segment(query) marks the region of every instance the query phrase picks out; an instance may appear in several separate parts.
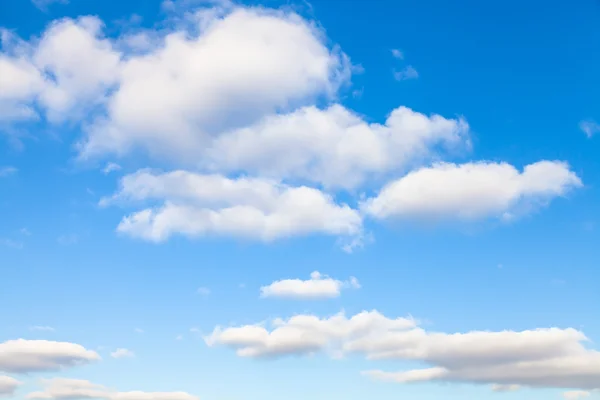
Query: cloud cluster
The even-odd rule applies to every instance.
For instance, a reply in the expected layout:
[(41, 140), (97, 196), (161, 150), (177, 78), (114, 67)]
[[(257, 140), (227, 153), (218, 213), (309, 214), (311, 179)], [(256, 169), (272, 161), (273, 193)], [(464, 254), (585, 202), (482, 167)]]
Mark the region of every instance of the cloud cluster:
[(34, 392), (27, 394), (27, 399), (36, 400), (48, 399), (57, 400), (61, 400), (87, 398), (105, 400), (198, 400), (197, 397), (185, 392), (151, 392), (133, 391), (121, 392), (112, 390), (102, 385), (92, 383), (86, 380), (55, 378), (56, 379), (43, 380), (42, 383), (44, 387), (43, 391)]
[[(125, 30), (116, 36), (106, 37), (104, 23), (96, 17), (66, 18), (52, 22), (39, 38), (26, 41), (4, 31), (0, 59), (0, 120), (7, 124), (38, 120), (57, 126), (66, 122), (80, 126), (82, 133), (77, 145), (78, 160), (94, 162), (144, 155), (155, 164), (177, 169), (170, 172), (143, 170), (122, 177), (120, 191), (103, 203), (124, 205), (123, 198), (151, 204), (124, 216), (117, 231), (159, 243), (178, 233), (188, 236), (221, 235), (258, 239), (264, 241), (316, 233), (344, 237), (346, 250), (362, 243), (364, 218), (444, 218), (463, 219), (505, 218), (526, 213), (582, 185), (580, 180), (563, 161), (539, 161), (526, 166), (522, 172), (506, 163), (443, 164), (440, 160), (471, 151), (471, 133), (466, 118), (422, 113), (401, 105), (389, 111), (384, 123), (374, 122), (340, 104), (340, 91), (350, 83), (353, 67), (349, 57), (328, 39), (318, 24), (288, 10), (239, 6), (226, 1), (189, 10), (153, 30)], [(119, 168), (113, 161), (103, 169), (106, 174)], [(401, 78), (416, 77), (416, 71), (403, 70)], [(368, 194), (383, 186), (378, 195), (368, 198)], [(396, 50), (393, 57), (402, 58), (402, 53)]]
[(240, 357), (265, 358), (295, 355), (304, 355), (322, 352), (338, 357), (345, 354), (359, 354), (370, 360), (410, 360), (426, 364), (424, 368), (398, 372), (376, 370), (363, 372), (368, 376), (380, 380), (404, 383), (430, 381), (492, 384), (499, 391), (513, 390), (519, 386), (567, 388), (586, 390), (598, 389), (600, 385), (600, 352), (589, 349), (583, 344), (588, 340), (583, 333), (571, 328), (565, 329), (553, 328), (519, 331), (447, 333), (425, 331), (413, 318), (391, 319), (375, 311), (364, 311), (350, 318), (340, 314), (327, 318), (321, 318), (311, 315), (297, 315), (286, 320), (274, 320), (271, 329), (261, 325), (249, 325), (225, 328), (217, 327), (205, 340), (208, 346), (220, 345), (234, 348)]
[(306, 280), (296, 279), (285, 279), (276, 281), (266, 286), (261, 287), (260, 291), (261, 297), (266, 298), (311, 299), (332, 298), (340, 296), (343, 288), (360, 288), (360, 284), (356, 278), (352, 277), (347, 281), (341, 281), (323, 275), (317, 271), (310, 274), (310, 279)]
[(0, 343), (0, 372), (17, 373), (23, 373), (43, 371), (55, 371), (67, 367), (71, 367), (89, 363), (100, 360), (100, 356), (96, 352), (89, 350), (78, 344), (66, 342), (59, 342), (43, 340), (32, 340), (18, 339)]

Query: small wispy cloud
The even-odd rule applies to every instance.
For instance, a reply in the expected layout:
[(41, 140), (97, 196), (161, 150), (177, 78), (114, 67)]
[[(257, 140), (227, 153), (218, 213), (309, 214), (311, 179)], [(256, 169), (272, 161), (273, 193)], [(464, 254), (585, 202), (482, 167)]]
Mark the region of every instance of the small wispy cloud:
[(133, 352), (127, 349), (123, 348), (119, 348), (112, 352), (110, 353), (111, 357), (116, 358), (130, 358), (135, 356)]
[(110, 162), (102, 169), (102, 172), (106, 175), (112, 172), (114, 172), (122, 169), (122, 167), (116, 163)]
[(391, 52), (392, 56), (397, 59), (402, 60), (404, 59), (404, 55), (402, 51), (398, 49), (392, 49)]
[(22, 249), (24, 246), (25, 245), (21, 242), (6, 238), (0, 238), (0, 245), (16, 249)]
[(30, 231), (26, 228), (21, 228), (19, 231), (20, 234), (26, 236), (30, 236), (32, 235), (31, 231)]
[(418, 71), (413, 67), (409, 65), (409, 66), (406, 67), (399, 71), (394, 70), (393, 74), (395, 79), (398, 81), (401, 81), (413, 79), (417, 79), (419, 76)]
[(200, 295), (207, 296), (211, 293), (210, 289), (205, 287), (201, 287), (197, 289), (197, 293)]
[(600, 124), (593, 120), (589, 119), (588, 120), (584, 120), (579, 123), (579, 127), (585, 134), (588, 138), (590, 138), (595, 135), (595, 134), (600, 133)]
[(53, 332), (56, 330), (52, 327), (48, 326), (33, 326), (29, 328), (32, 331), (51, 332)]
[(40, 10), (46, 12), (49, 6), (53, 4), (62, 4), (64, 5), (69, 3), (69, 1), (67, 0), (32, 0), (33, 5)]
[(135, 328), (135, 333), (142, 334), (146, 332), (143, 329), (139, 328)]
[(19, 170), (15, 167), (9, 166), (3, 166), (5, 167), (0, 167), (0, 177), (5, 177), (13, 175), (17, 173), (18, 171)]

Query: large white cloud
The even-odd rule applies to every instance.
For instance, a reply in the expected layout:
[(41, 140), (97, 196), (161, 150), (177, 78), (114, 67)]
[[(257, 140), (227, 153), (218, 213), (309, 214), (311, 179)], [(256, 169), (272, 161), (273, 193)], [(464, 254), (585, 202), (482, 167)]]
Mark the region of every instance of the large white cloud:
[(185, 392), (154, 392), (132, 391), (123, 392), (112, 390), (102, 385), (96, 384), (86, 380), (59, 378), (45, 380), (41, 381), (44, 387), (44, 391), (32, 392), (27, 395), (27, 399), (53, 399), (57, 400), (76, 399), (126, 400), (197, 400), (197, 397)]
[(212, 136), (228, 128), (244, 126), (262, 115), (311, 102), (321, 96), (333, 98), (340, 84), (349, 78), (350, 70), (346, 56), (326, 46), (323, 34), (312, 24), (293, 13), (259, 8), (238, 7), (224, 13), (203, 13), (197, 27), (201, 34), (190, 37), (189, 32), (175, 31), (163, 38), (161, 44), (148, 53), (130, 57), (122, 63), (118, 90), (110, 98), (105, 118), (96, 121), (89, 131), (89, 136), (83, 143), (82, 151), (84, 156), (106, 152), (125, 153), (138, 146), (158, 157), (169, 157), (179, 160), (195, 161)]
[(272, 181), (259, 178), (245, 178), (231, 179), (216, 175), (204, 175), (181, 171), (166, 173), (155, 173), (146, 169), (122, 178), (120, 191), (111, 198), (102, 199), (102, 204), (137, 201), (158, 201), (162, 205), (144, 209), (124, 218), (118, 227), (118, 231), (134, 236), (161, 242), (176, 233), (192, 236), (212, 234), (226, 235), (270, 241), (280, 238), (315, 233), (355, 236), (361, 234), (362, 220), (358, 212), (346, 205), (337, 205), (332, 197), (316, 189), (307, 187), (291, 187)]
[(451, 334), (438, 332), (429, 332), (417, 326), (413, 319), (389, 319), (376, 311), (359, 313), (350, 319), (342, 314), (323, 319), (310, 315), (298, 315), (286, 320), (276, 320), (271, 330), (261, 325), (250, 325), (226, 328), (217, 327), (205, 340), (209, 346), (222, 345), (234, 348), (241, 357), (268, 357), (307, 354), (323, 351), (333, 355), (348, 354), (361, 354), (371, 360), (404, 360), (419, 361), (425, 364), (425, 368), (399, 372), (369, 371), (364, 373), (376, 379), (406, 383), (428, 381), (461, 382), (502, 385), (497, 387), (513, 387), (517, 386), (570, 388), (590, 390), (600, 387), (600, 352), (586, 348), (583, 343), (588, 340), (583, 333), (572, 328), (566, 329), (553, 328), (519, 331), (504, 331), (500, 332), (478, 331)]
[(397, 180), (386, 185), (377, 196), (365, 202), (362, 207), (366, 213), (378, 219), (393, 218), (457, 219), (470, 220), (489, 217), (510, 218), (544, 204), (556, 197), (564, 195), (573, 189), (582, 186), (582, 181), (564, 162), (541, 161), (525, 166), (522, 173), (510, 164), (486, 162), (461, 164), (461, 165), (444, 163), (416, 170)]
[(269, 285), (261, 287), (261, 297), (283, 298), (294, 299), (315, 299), (339, 297), (343, 288), (360, 288), (360, 284), (356, 278), (352, 277), (347, 281), (342, 281), (323, 275), (317, 271), (311, 274), (310, 279), (306, 280), (296, 279), (286, 279), (275, 281)]
[(99, 360), (100, 358), (98, 354), (92, 350), (88, 350), (81, 345), (67, 342), (60, 342), (41, 340), (30, 340), (18, 339), (0, 343), (0, 371), (12, 373), (23, 373), (39, 371), (50, 371), (78, 365), (85, 364)]
[(0, 375), (0, 397), (8, 396), (12, 396), (17, 388), (23, 383), (13, 378), (8, 376), (4, 376)]
[(263, 176), (300, 179), (322, 184), (330, 188), (353, 188), (363, 183), (367, 177), (382, 177), (386, 173), (408, 167), (413, 163), (420, 163), (431, 158), (437, 150), (469, 149), (470, 144), (468, 123), (462, 119), (447, 119), (438, 115), (427, 116), (405, 107), (399, 107), (391, 112), (384, 124), (367, 123), (362, 117), (337, 104), (323, 110), (312, 106), (299, 109), (290, 114), (268, 116), (254, 125), (221, 134), (207, 149), (209, 167), (226, 171), (248, 171)]

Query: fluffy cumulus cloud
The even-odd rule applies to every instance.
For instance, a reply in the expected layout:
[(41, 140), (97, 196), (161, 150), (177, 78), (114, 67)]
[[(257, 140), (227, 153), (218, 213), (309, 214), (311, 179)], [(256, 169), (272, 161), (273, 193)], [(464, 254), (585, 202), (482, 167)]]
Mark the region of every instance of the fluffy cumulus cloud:
[(337, 204), (331, 196), (319, 190), (308, 187), (292, 187), (262, 178), (243, 178), (231, 179), (218, 175), (205, 175), (182, 171), (160, 173), (144, 170), (122, 178), (120, 191), (112, 197), (102, 200), (101, 204), (148, 201), (159, 201), (160, 205), (137, 212), (124, 218), (118, 228), (119, 232), (156, 241), (164, 240), (176, 233), (192, 236), (209, 234), (228, 235), (250, 238), (258, 238), (264, 241), (316, 232), (334, 235), (358, 235), (361, 230), (361, 218), (358, 212), (343, 204)]
[[(353, 68), (350, 58), (328, 38), (318, 24), (291, 11), (236, 5), (229, 2), (211, 2), (207, 5), (173, 14), (156, 29), (130, 28), (109, 37), (102, 21), (92, 16), (55, 20), (39, 37), (26, 41), (3, 31), (0, 58), (0, 120), (3, 124), (37, 120), (53, 125), (68, 123), (81, 129), (76, 147), (79, 161), (105, 162), (139, 155), (157, 166), (169, 165), (176, 170), (162, 174), (145, 170), (125, 176), (115, 197), (153, 203), (124, 217), (117, 228), (119, 232), (159, 243), (176, 234), (188, 236), (219, 235), (269, 240), (315, 233), (344, 237), (345, 250), (361, 245), (363, 219), (456, 217), (466, 219), (500, 216), (506, 218), (527, 211), (582, 184), (565, 163), (542, 161), (526, 166), (523, 172), (505, 163), (433, 164), (471, 151), (470, 127), (465, 118), (426, 114), (400, 105), (389, 111), (386, 121), (376, 122), (340, 104), (341, 90), (350, 83)], [(389, 181), (375, 198), (357, 200), (357, 194), (378, 189)], [(120, 168), (114, 161), (102, 170), (107, 174)], [(403, 70), (402, 78), (416, 78), (415, 70)], [(168, 2), (171, 14), (178, 9), (177, 2)], [(401, 51), (392, 54), (401, 59)]]
[(256, 174), (284, 179), (300, 179), (323, 185), (329, 188), (341, 188), (350, 189), (362, 184), (367, 177), (380, 176), (386, 172), (397, 171), (410, 165), (431, 158), (437, 150), (451, 150), (470, 148), (468, 123), (463, 119), (447, 119), (439, 115), (428, 116), (414, 111), (406, 107), (399, 107), (391, 112), (384, 124), (368, 123), (360, 116), (340, 105), (336, 104), (324, 110), (312, 106), (299, 109), (289, 114), (267, 116), (256, 124), (220, 135), (210, 146), (207, 152), (211, 167), (229, 171), (249, 171)]
[(40, 371), (50, 371), (59, 370), (66, 367), (71, 367), (96, 361), (100, 359), (99, 355), (94, 351), (85, 349), (82, 345), (66, 342), (60, 342), (41, 340), (30, 340), (18, 339), (0, 343), (0, 372), (19, 373), (24, 373)]
[(195, 396), (185, 392), (149, 392), (135, 391), (119, 392), (98, 384), (93, 383), (86, 380), (57, 378), (41, 381), (44, 388), (42, 391), (32, 392), (27, 395), (27, 399), (54, 399), (59, 400), (87, 398), (106, 400), (197, 400), (199, 399)]
[(489, 217), (509, 218), (538, 206), (543, 205), (556, 197), (565, 195), (571, 190), (582, 185), (580, 178), (563, 162), (541, 161), (527, 166), (521, 171), (506, 163), (494, 163), (486, 162), (461, 164), (439, 164), (414, 171), (401, 178), (386, 185), (377, 196), (363, 203), (364, 211), (377, 219), (394, 218), (456, 219), (471, 220)]
[(23, 383), (13, 378), (8, 376), (4, 376), (0, 375), (0, 397), (8, 396), (12, 396), (17, 388)]
[(360, 354), (371, 360), (407, 360), (425, 363), (424, 368), (397, 372), (374, 370), (363, 373), (375, 379), (404, 383), (429, 381), (474, 383), (495, 385), (496, 390), (514, 389), (518, 386), (570, 388), (590, 391), (600, 386), (600, 352), (585, 347), (587, 339), (583, 333), (571, 328), (565, 329), (553, 328), (519, 331), (504, 331), (500, 332), (478, 331), (452, 334), (426, 331), (412, 318), (391, 319), (377, 312), (361, 312), (349, 319), (342, 314), (322, 319), (312, 315), (298, 315), (286, 320), (275, 320), (271, 329), (261, 325), (250, 325), (226, 328), (217, 327), (205, 340), (209, 346), (220, 345), (234, 348), (239, 356), (257, 358), (308, 354), (323, 352), (336, 356), (347, 354)]
[(261, 287), (260, 291), (261, 297), (268, 298), (266, 297), (297, 299), (310, 299), (333, 298), (340, 296), (343, 288), (360, 288), (360, 284), (356, 278), (352, 277), (347, 281), (342, 281), (331, 278), (316, 271), (310, 275), (310, 279), (306, 280), (296, 279), (286, 279), (276, 281), (267, 286)]

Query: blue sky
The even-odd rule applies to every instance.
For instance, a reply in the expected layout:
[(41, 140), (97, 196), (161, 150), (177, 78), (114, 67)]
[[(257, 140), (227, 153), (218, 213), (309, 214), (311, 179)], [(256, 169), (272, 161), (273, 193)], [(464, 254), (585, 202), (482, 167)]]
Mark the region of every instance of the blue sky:
[(33, 2), (0, 0), (1, 51), (0, 56), (0, 287), (0, 396), (18, 399), (186, 400), (291, 399), (506, 399), (593, 398), (600, 396), (598, 232), (600, 109), (600, 2), (585, 0), (573, 5), (557, 1), (473, 1), (285, 2), (113, 1), (83, 0)]

